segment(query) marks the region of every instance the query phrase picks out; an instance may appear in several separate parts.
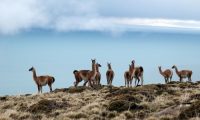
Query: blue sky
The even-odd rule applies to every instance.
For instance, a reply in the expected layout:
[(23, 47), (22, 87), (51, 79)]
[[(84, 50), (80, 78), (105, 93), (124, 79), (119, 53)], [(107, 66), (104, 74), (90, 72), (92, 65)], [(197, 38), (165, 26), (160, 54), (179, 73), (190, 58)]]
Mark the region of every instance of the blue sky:
[[(200, 17), (198, 14), (200, 9), (198, 0), (147, 0), (100, 0), (88, 0), (84, 1), (80, 0), (48, 0), (44, 1), (38, 0), (18, 0), (14, 2), (11, 0), (0, 0), (0, 54), (1, 58), (0, 63), (0, 95), (15, 94), (36, 93), (36, 86), (32, 79), (32, 75), (28, 70), (31, 66), (35, 67), (39, 75), (45, 75), (47, 74), (55, 76), (56, 80), (53, 88), (59, 88), (68, 87), (72, 85), (74, 81), (74, 77), (72, 73), (74, 69), (91, 69), (91, 58), (95, 58), (102, 66), (101, 70), (102, 74), (102, 83), (106, 85), (105, 74), (107, 68), (106, 63), (111, 62), (116, 73), (114, 84), (118, 86), (124, 85), (123, 74), (125, 70), (127, 70), (131, 60), (135, 59), (137, 65), (143, 65), (145, 72), (145, 84), (158, 83), (164, 83), (163, 77), (157, 72), (159, 64), (163, 69), (170, 68), (175, 64), (181, 69), (190, 69), (194, 71), (193, 80), (199, 80), (200, 65), (199, 62), (200, 54), (198, 54), (200, 42), (199, 43), (200, 33)], [(176, 74), (173, 79), (178, 80)], [(45, 87), (45, 93), (49, 89)]]
[[(11, 94), (16, 94), (37, 93), (37, 89), (32, 77), (32, 73), (27, 70), (32, 66), (35, 66), (38, 75), (51, 75), (55, 77), (56, 81), (53, 86), (53, 88), (62, 88), (72, 86), (74, 81), (73, 70), (87, 69), (91, 69), (91, 58), (96, 58), (98, 62), (103, 66), (100, 69), (102, 76), (102, 84), (106, 84), (106, 80), (105, 73), (107, 69), (106, 63), (111, 62), (116, 75), (113, 84), (117, 86), (121, 86), (124, 85), (123, 72), (128, 69), (128, 66), (133, 58), (135, 60), (137, 66), (142, 65), (144, 68), (144, 84), (160, 83), (164, 83), (163, 77), (158, 73), (158, 66), (162, 66), (163, 69), (170, 68), (174, 65), (177, 65), (179, 69), (191, 69), (194, 73), (192, 77), (193, 81), (199, 80), (200, 65), (199, 62), (200, 54), (198, 54), (200, 42), (199, 40), (200, 34), (173, 33), (145, 32), (128, 32), (118, 36), (113, 36), (108, 33), (92, 32), (69, 32), (65, 33), (45, 32), (38, 32), (24, 33), (12, 36), (0, 37), (0, 53), (1, 57), (0, 68), (0, 95)], [(178, 80), (178, 76), (174, 74), (173, 80)], [(49, 91), (47, 86), (43, 88), (45, 92)]]

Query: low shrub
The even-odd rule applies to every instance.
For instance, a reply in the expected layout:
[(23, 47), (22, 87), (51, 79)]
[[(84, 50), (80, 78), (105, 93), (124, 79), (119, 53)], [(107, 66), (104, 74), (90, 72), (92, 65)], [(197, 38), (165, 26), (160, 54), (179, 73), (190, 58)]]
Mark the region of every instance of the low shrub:
[(32, 113), (49, 113), (53, 110), (56, 109), (65, 108), (69, 105), (65, 102), (60, 102), (60, 103), (53, 100), (48, 100), (44, 99), (38, 102), (39, 103), (33, 104), (33, 105), (29, 107), (28, 111)]
[(83, 92), (86, 88), (87, 87), (80, 86), (79, 87), (75, 87), (69, 88), (68, 92), (71, 93), (79, 93)]
[(190, 106), (190, 107), (186, 109), (181, 112), (178, 118), (182, 120), (188, 119), (194, 117), (199, 117), (200, 115), (200, 100), (199, 100), (195, 102)]
[(108, 107), (108, 110), (112, 111), (123, 112), (121, 111), (132, 110), (139, 110), (143, 109), (143, 107), (139, 105), (136, 104), (136, 103), (123, 100), (117, 100), (112, 102), (111, 102)]
[(68, 116), (73, 119), (78, 119), (85, 118), (89, 117), (87, 115), (81, 112), (77, 112), (79, 113), (73, 113), (69, 115)]
[(0, 97), (0, 101), (6, 101), (8, 99), (5, 95), (4, 97)]
[(117, 113), (115, 112), (109, 112), (107, 115), (108, 118), (113, 118), (117, 116)]

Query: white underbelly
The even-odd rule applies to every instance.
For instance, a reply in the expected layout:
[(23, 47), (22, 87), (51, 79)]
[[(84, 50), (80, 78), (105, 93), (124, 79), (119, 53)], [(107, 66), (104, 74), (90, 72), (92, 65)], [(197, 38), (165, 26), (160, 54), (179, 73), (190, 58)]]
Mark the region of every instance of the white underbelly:
[(88, 80), (87, 76), (83, 76), (81, 73), (80, 75), (82, 79), (82, 80), (87, 81)]
[(187, 78), (189, 76), (185, 75), (181, 75), (182, 78)]
[(45, 81), (40, 82), (41, 87), (42, 86), (45, 86), (47, 83), (46, 79)]
[(86, 77), (82, 77), (83, 80), (86, 81), (89, 79)]

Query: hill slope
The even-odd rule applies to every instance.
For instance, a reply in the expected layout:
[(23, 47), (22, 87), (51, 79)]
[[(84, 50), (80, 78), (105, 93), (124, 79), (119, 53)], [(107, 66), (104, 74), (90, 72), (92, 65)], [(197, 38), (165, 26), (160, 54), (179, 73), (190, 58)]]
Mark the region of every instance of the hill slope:
[(82, 87), (74, 88), (74, 87), (62, 89), (57, 89), (52, 93), (47, 93), (36, 95), (7, 96), (0, 97), (0, 120), (15, 119), (21, 119), (19, 120), (28, 119), (38, 120), (43, 119), (79, 119), (86, 120), (84, 119), (104, 120), (117, 119), (115, 120), (130, 119), (150, 119), (148, 120), (160, 119), (164, 120), (171, 119), (200, 119), (200, 82), (192, 83), (183, 83), (174, 82), (165, 85), (161, 84), (155, 84), (136, 87), (131, 88), (117, 87), (111, 87), (103, 86), (96, 89), (86, 88)]

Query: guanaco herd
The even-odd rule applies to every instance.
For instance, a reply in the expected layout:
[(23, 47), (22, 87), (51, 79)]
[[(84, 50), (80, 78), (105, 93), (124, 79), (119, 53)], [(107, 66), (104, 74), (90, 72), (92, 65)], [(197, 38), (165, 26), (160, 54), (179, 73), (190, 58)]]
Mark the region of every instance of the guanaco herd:
[[(85, 87), (88, 82), (90, 87), (94, 87), (96, 85), (102, 85), (100, 84), (101, 78), (101, 74), (99, 71), (99, 67), (101, 67), (101, 66), (98, 62), (97, 64), (95, 59), (91, 59), (92, 63), (92, 70), (74, 70), (73, 72), (75, 79), (74, 86), (77, 87), (80, 82), (83, 81), (84, 81), (83, 87), (84, 85)], [(143, 84), (143, 73), (144, 71), (142, 66), (136, 67), (135, 66), (135, 62), (136, 61), (132, 60), (128, 70), (124, 72), (125, 87), (132, 87), (132, 82), (134, 77), (135, 81), (135, 86), (138, 86), (140, 81), (141, 81), (141, 87)], [(50, 90), (51, 93), (52, 91), (52, 85), (55, 81), (55, 78), (52, 76), (47, 75), (45, 76), (38, 76), (36, 75), (36, 71), (34, 67), (32, 67), (28, 70), (33, 72), (33, 79), (35, 82), (38, 88), (38, 93), (42, 93), (42, 86), (48, 85)], [(174, 68), (177, 75), (179, 78), (180, 82), (182, 82), (183, 78), (188, 78), (188, 81), (192, 82), (191, 81), (192, 71), (190, 70), (183, 70), (179, 71), (177, 67), (174, 65), (172, 68), (173, 70)], [(159, 73), (164, 77), (165, 81), (165, 83), (167, 83), (171, 82), (173, 74), (173, 71), (169, 69), (167, 69), (163, 71), (161, 68), (161, 66), (159, 66), (158, 69), (159, 69)], [(114, 78), (115, 74), (113, 70), (112, 71), (111, 63), (107, 63), (108, 71), (107, 69), (106, 75), (107, 81), (107, 85), (112, 86), (112, 82)]]

